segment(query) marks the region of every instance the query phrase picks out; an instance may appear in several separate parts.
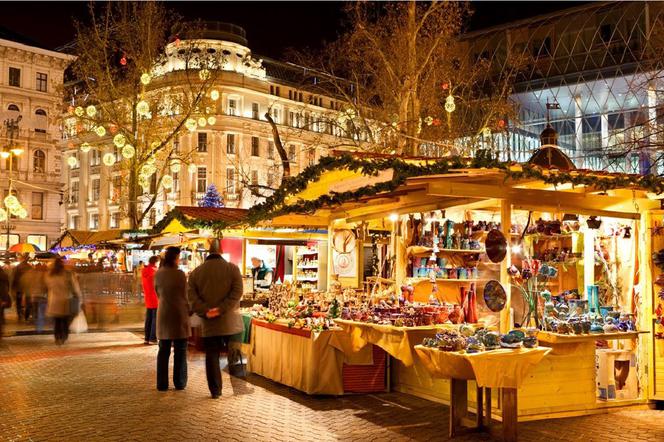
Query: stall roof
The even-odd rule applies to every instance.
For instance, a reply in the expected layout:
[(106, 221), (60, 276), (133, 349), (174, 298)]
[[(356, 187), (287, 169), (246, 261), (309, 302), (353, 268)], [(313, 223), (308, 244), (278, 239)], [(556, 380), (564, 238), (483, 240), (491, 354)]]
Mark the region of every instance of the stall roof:
[(59, 246), (60, 247), (73, 247), (91, 245), (98, 245), (121, 239), (124, 231), (119, 229), (113, 229), (115, 230), (94, 231), (72, 230), (65, 230), (58, 240), (55, 241), (52, 248)]
[(223, 228), (227, 226), (242, 224), (248, 213), (248, 209), (228, 208), (217, 208), (190, 206), (177, 206), (165, 215), (166, 216), (155, 225), (152, 230), (156, 233), (182, 233), (201, 228)]

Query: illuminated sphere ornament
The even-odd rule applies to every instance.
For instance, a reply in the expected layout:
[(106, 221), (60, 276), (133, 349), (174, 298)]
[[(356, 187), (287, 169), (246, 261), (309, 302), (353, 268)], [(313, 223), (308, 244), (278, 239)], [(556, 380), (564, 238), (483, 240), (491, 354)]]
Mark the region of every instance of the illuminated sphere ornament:
[(20, 204), (19, 204), (9, 208), (9, 212), (12, 214), (10, 215), (19, 216), (19, 214), (23, 208)]
[(80, 149), (82, 152), (86, 153), (90, 151), (92, 146), (89, 143), (85, 142), (81, 144)]
[(126, 139), (124, 135), (122, 134), (118, 134), (114, 136), (113, 141), (114, 145), (118, 147), (123, 147), (126, 143)]
[(210, 92), (210, 95), (211, 99), (215, 101), (219, 99), (220, 95), (218, 90), (215, 89)]
[(16, 215), (20, 218), (24, 219), (27, 218), (28, 214), (27, 210), (25, 208), (22, 207), (17, 211)]
[(194, 164), (190, 164), (188, 167), (188, 171), (190, 174), (194, 174), (197, 170), (197, 166)]
[(176, 173), (178, 173), (181, 169), (181, 165), (179, 161), (177, 160), (175, 160), (171, 163), (170, 168), (171, 172)]
[(75, 115), (79, 117), (82, 117), (84, 114), (84, 110), (81, 106), (77, 106), (74, 111)]
[(9, 195), (4, 198), (4, 202), (5, 206), (11, 210), (13, 208), (20, 206), (18, 199), (15, 195)]
[(106, 135), (106, 130), (103, 126), (99, 126), (95, 128), (95, 133), (100, 137), (102, 137)]
[(196, 130), (197, 126), (197, 125), (196, 121), (192, 118), (189, 118), (185, 123), (185, 127), (190, 131), (192, 132)]
[(156, 157), (153, 155), (152, 155), (146, 159), (146, 163), (149, 165), (154, 165), (156, 162)]
[(105, 154), (104, 153), (103, 160), (102, 158), (104, 164), (107, 166), (111, 166), (115, 164), (115, 154), (110, 152)]
[(93, 105), (89, 105), (86, 109), (86, 113), (89, 117), (93, 117), (96, 115), (97, 111), (95, 106)]
[(165, 189), (171, 189), (173, 186), (173, 177), (170, 175), (164, 175), (162, 178), (162, 184)]
[(151, 78), (150, 74), (147, 73), (143, 73), (140, 78), (140, 80), (143, 85), (147, 85), (150, 83), (151, 79)]
[(197, 122), (198, 126), (203, 127), (205, 127), (207, 123), (207, 121), (205, 117), (200, 117)]
[(213, 116), (209, 116), (207, 119), (207, 123), (210, 125), (214, 125), (216, 122), (216, 118)]
[(135, 154), (135, 148), (131, 145), (126, 143), (123, 147), (121, 152), (123, 157), (126, 159), (131, 159)]
[(206, 69), (201, 69), (199, 72), (199, 78), (203, 81), (205, 81), (209, 79), (210, 77), (210, 71)]
[(0, 222), (3, 222), (7, 220), (7, 212), (4, 208), (0, 208)]
[(453, 113), (456, 108), (454, 100), (454, 98), (451, 94), (446, 99), (444, 107), (447, 112), (449, 113)]
[(142, 168), (140, 173), (148, 177), (152, 175), (156, 172), (156, 167), (152, 164), (145, 164)]
[(146, 115), (150, 113), (149, 104), (144, 100), (142, 100), (138, 102), (136, 106), (136, 110), (139, 115)]
[(491, 135), (491, 129), (487, 127), (484, 127), (482, 130), (482, 134), (486, 137), (490, 137)]
[(70, 168), (74, 168), (77, 166), (78, 162), (76, 158), (77, 157), (71, 156), (67, 158), (67, 163)]

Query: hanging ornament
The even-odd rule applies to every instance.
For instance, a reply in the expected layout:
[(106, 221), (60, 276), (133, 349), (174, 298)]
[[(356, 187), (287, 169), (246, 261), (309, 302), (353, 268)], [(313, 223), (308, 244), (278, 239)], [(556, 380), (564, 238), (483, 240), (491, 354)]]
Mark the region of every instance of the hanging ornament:
[(489, 127), (485, 127), (482, 129), (482, 133), (484, 137), (490, 137), (491, 135), (491, 129)]
[(499, 120), (498, 121), (498, 127), (500, 128), (504, 128), (506, 124), (505, 121), (506, 120), (501, 119)]
[(207, 123), (210, 125), (214, 125), (216, 122), (216, 117), (212, 116), (209, 116), (207, 119)]
[(108, 152), (110, 153), (105, 153), (102, 160), (103, 160), (103, 163), (107, 166), (113, 166), (115, 163), (116, 157), (115, 159), (115, 155), (116, 154)]
[(194, 174), (197, 170), (197, 166), (196, 165), (192, 163), (193, 164), (189, 164), (188, 169), (188, 171), (190, 174)]
[(131, 145), (126, 143), (123, 147), (121, 152), (123, 157), (126, 159), (131, 159), (135, 154), (135, 148)]
[(150, 112), (149, 105), (145, 100), (142, 100), (138, 102), (136, 106), (136, 110), (139, 115), (146, 115)]
[(180, 40), (179, 36), (177, 34), (174, 41), (174, 42), (177, 48), (178, 47), (179, 47), (181, 41)]
[(215, 89), (210, 92), (210, 96), (213, 101), (217, 101), (219, 99), (220, 95), (219, 91)]
[(197, 126), (196, 120), (192, 119), (194, 118), (188, 118), (185, 123), (185, 127), (190, 131), (192, 132), (196, 130)]
[(166, 189), (171, 189), (173, 186), (173, 177), (170, 175), (164, 175), (162, 178), (162, 186)]
[(200, 117), (197, 122), (198, 126), (203, 127), (205, 127), (207, 123), (207, 121), (205, 117)]
[(456, 107), (455, 105), (454, 98), (452, 95), (448, 95), (446, 99), (444, 107), (447, 112), (450, 113), (454, 112), (454, 111)]
[(117, 126), (114, 124), (110, 124), (109, 127), (109, 131), (112, 133), (110, 134), (115, 134), (117, 131)]
[(9, 195), (4, 198), (4, 203), (6, 207), (10, 209), (14, 207), (20, 206), (18, 199), (15, 195)]
[(89, 143), (85, 142), (81, 144), (80, 149), (82, 152), (86, 153), (90, 151), (92, 146)]
[(126, 143), (126, 139), (124, 135), (122, 134), (118, 134), (114, 136), (113, 141), (114, 145), (119, 148), (124, 146)]
[(0, 208), (0, 222), (3, 222), (7, 220), (7, 212), (4, 208)]
[(78, 162), (76, 158), (77, 157), (71, 156), (67, 158), (67, 163), (70, 168), (74, 168), (77, 166)]
[(156, 157), (153, 155), (151, 155), (151, 156), (147, 158), (146, 163), (149, 165), (154, 165), (156, 162)]
[(140, 78), (140, 80), (143, 85), (147, 85), (150, 83), (151, 79), (151, 77), (149, 73), (143, 73)]
[(95, 133), (100, 137), (102, 137), (106, 135), (106, 130), (103, 126), (99, 126), (94, 129)]
[(181, 169), (181, 165), (179, 161), (180, 160), (174, 159), (170, 166), (170, 168), (171, 172), (176, 173), (178, 173)]
[(199, 72), (199, 78), (203, 81), (205, 81), (209, 79), (210, 77), (210, 71), (207, 69), (201, 69)]
[(122, 57), (120, 59), (120, 63), (122, 66), (126, 66), (128, 61), (127, 60), (126, 54), (123, 53)]
[(153, 175), (156, 171), (156, 167), (154, 165), (150, 164), (144, 164), (141, 170), (141, 174), (142, 174), (149, 177), (149, 176)]
[(84, 114), (84, 110), (81, 106), (77, 106), (74, 111), (75, 115), (79, 117), (82, 117)]
[(93, 117), (96, 115), (97, 111), (95, 106), (93, 105), (89, 105), (86, 109), (86, 113), (89, 117)]
[(427, 126), (431, 126), (433, 122), (433, 117), (429, 116), (427, 116), (424, 120), (424, 121)]
[(435, 126), (439, 126), (443, 123), (442, 122), (439, 118), (434, 118), (432, 122), (432, 125)]
[(9, 211), (11, 215), (18, 216), (20, 212), (23, 207), (19, 204), (9, 208)]
[(442, 90), (448, 90), (449, 88), (449, 83), (447, 82), (443, 82), (441, 85)]
[(19, 218), (23, 219), (27, 218), (28, 214), (27, 210), (25, 208), (21, 207), (16, 214)]

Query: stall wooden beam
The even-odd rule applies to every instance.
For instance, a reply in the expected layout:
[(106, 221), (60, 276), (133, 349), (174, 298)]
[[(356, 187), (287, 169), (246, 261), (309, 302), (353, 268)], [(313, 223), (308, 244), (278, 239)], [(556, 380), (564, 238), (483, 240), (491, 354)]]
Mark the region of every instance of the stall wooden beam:
[(509, 240), (512, 221), (512, 206), (510, 200), (501, 200), (501, 214), (500, 218), (501, 224), (501, 230), (503, 234), (508, 240), (508, 247), (506, 255), (500, 266), (500, 281), (506, 293), (506, 305), (500, 313), (500, 331), (505, 334), (512, 328), (511, 319), (511, 279), (508, 270), (511, 265), (511, 245)]

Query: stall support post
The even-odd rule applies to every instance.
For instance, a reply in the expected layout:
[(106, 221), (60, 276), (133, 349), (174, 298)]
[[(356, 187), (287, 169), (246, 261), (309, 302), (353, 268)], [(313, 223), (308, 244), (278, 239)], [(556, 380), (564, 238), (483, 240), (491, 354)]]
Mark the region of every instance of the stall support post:
[(399, 234), (397, 224), (394, 222), (394, 231), (393, 240), (395, 241), (394, 248), (395, 252), (394, 257), (394, 275), (396, 295), (398, 300), (401, 293), (400, 287), (403, 285), (406, 277), (406, 268), (407, 264), (406, 253), (406, 248), (404, 242)]
[(509, 200), (503, 199), (501, 202), (501, 230), (507, 241), (508, 247), (505, 259), (501, 262), (500, 269), (500, 281), (506, 292), (506, 303), (504, 308), (500, 314), (500, 331), (505, 334), (512, 328), (511, 319), (511, 289), (510, 278), (508, 270), (511, 265), (511, 238), (510, 234), (512, 214), (512, 206)]
[[(652, 231), (653, 221), (653, 212), (645, 211), (637, 223), (633, 236), (637, 240), (639, 272), (639, 289), (641, 294), (642, 306), (637, 317), (637, 330), (652, 330), (649, 334), (643, 336), (638, 345), (640, 361), (648, 361), (649, 367), (647, 371), (648, 385), (647, 393), (649, 399), (656, 398), (655, 383), (655, 372), (658, 366), (657, 355), (653, 341), (654, 337), (653, 316), (654, 318), (653, 289), (651, 259), (653, 253), (657, 251), (654, 246)], [(650, 353), (648, 349), (654, 350)]]
[(247, 239), (243, 237), (242, 242), (242, 254), (241, 252), (242, 257), (241, 268), (242, 276), (246, 276), (247, 274), (246, 268), (247, 256)]
[[(587, 228), (584, 232), (583, 239), (584, 237), (584, 249), (583, 253), (584, 265), (584, 283), (582, 299), (588, 299), (588, 287), (589, 287), (595, 284), (595, 277), (594, 273), (595, 261), (595, 234), (596, 230)], [(594, 307), (589, 305), (589, 309)]]
[(327, 282), (327, 291), (331, 291), (331, 282), (333, 279), (334, 272), (333, 253), (333, 241), (334, 225), (335, 223), (333, 219), (328, 226), (327, 239), (327, 245), (328, 243), (327, 252), (327, 275), (328, 273)]

